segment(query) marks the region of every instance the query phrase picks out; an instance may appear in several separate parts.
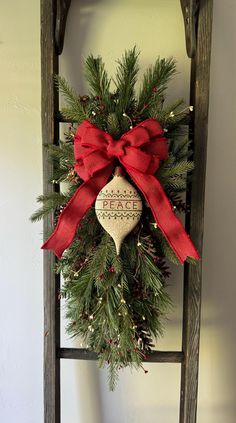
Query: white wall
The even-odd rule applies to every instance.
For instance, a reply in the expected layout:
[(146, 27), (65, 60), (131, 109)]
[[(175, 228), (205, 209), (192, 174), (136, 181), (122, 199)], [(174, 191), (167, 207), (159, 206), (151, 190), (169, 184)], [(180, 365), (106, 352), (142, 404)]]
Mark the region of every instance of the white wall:
[[(42, 295), (41, 224), (31, 225), (27, 218), (36, 207), (35, 198), (42, 190), (42, 182), (40, 116), (40, 91), (39, 0), (8, 1), (1, 5), (0, 43), (1, 67), (0, 90), (1, 145), (0, 168), (2, 184), (0, 203), (1, 230), (0, 261), (1, 296), (0, 301), (0, 423), (43, 423), (42, 386), (42, 349), (43, 333), (42, 316), (43, 312)], [(234, 250), (236, 199), (234, 187), (235, 163), (236, 156), (234, 136), (236, 132), (235, 114), (235, 74), (236, 68), (234, 48), (236, 36), (235, 30), (236, 0), (215, 0), (211, 81), (211, 96), (205, 220), (202, 328), (200, 359), (199, 404), (198, 423), (234, 423), (236, 411), (235, 399), (236, 383), (234, 358), (236, 354), (234, 300), (236, 292), (235, 283)], [(74, 1), (68, 20), (71, 29), (67, 33), (64, 52), (61, 61), (61, 72), (66, 75), (73, 85), (82, 91), (86, 89), (81, 82), (81, 57), (90, 52), (103, 54), (111, 73), (114, 69), (114, 60), (127, 48), (136, 42), (142, 51), (141, 60), (142, 67), (152, 62), (156, 54), (164, 56), (173, 55), (177, 58), (181, 74), (171, 88), (171, 97), (188, 96), (189, 63), (184, 51), (184, 35), (179, 0), (120, 0), (116, 2), (106, 0)], [(123, 373), (117, 390), (113, 395), (107, 391), (105, 373), (97, 370), (95, 364), (67, 361), (62, 364), (62, 423), (178, 423), (179, 365), (145, 365), (149, 370), (148, 375)], [(160, 342), (160, 348), (178, 348), (180, 344), (180, 328), (181, 308), (179, 274), (174, 273), (170, 289), (177, 306), (167, 326), (166, 337)], [(63, 333), (63, 345), (69, 344)], [(153, 42), (153, 29), (155, 25), (155, 38)]]
[(235, 140), (236, 128), (236, 56), (235, 52), (236, 32), (236, 0), (215, 0), (211, 68), (210, 103), (208, 153), (206, 187), (204, 253), (203, 268), (203, 291), (202, 328), (200, 358), (199, 422), (200, 423), (234, 423), (236, 418), (236, 367), (235, 363), (236, 349), (236, 314), (235, 310), (236, 284), (235, 258), (236, 244), (236, 227), (235, 223), (236, 209), (235, 172), (236, 166), (236, 144)]
[(25, 1), (10, 0), (6, 2), (1, 1), (0, 22), (0, 117), (1, 124), (0, 173), (1, 186), (0, 209), (0, 231), (1, 235), (0, 254), (0, 417), (1, 423), (38, 423), (43, 421), (42, 402), (42, 341), (43, 337), (42, 264), (40, 247), (42, 224), (31, 225), (28, 218), (36, 206), (35, 197), (42, 189), (41, 141), (40, 118), (40, 55), (39, 32), (39, 0)]

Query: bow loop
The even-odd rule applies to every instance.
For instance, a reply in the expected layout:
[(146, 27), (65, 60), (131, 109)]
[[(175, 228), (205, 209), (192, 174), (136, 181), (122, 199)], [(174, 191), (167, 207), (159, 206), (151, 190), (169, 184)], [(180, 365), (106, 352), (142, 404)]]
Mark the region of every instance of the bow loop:
[(168, 150), (167, 141), (163, 136), (163, 131), (159, 123), (153, 119), (148, 119), (142, 122), (126, 133), (118, 140), (114, 140), (109, 134), (94, 126), (93, 124), (86, 120), (78, 127), (74, 141), (74, 153), (76, 162), (75, 169), (81, 178), (86, 180), (98, 171), (108, 166), (116, 157), (124, 167), (129, 167), (143, 173), (154, 174), (158, 168), (161, 160), (165, 160), (168, 155)]
[(133, 128), (129, 131), (123, 135), (122, 134), (121, 140), (125, 140), (128, 145), (138, 148), (144, 145), (149, 142), (150, 142), (150, 137), (148, 132), (146, 128), (141, 126), (142, 125), (137, 125), (137, 126)]
[(60, 215), (57, 225), (53, 233), (43, 246), (44, 249), (52, 249), (59, 258), (73, 240), (78, 225), (88, 209), (92, 206), (99, 192), (107, 182), (114, 168), (116, 158), (122, 164), (142, 193), (151, 208), (155, 221), (182, 264), (188, 256), (199, 259), (198, 254), (180, 222), (176, 217), (161, 185), (154, 175), (162, 160), (168, 159), (168, 149), (167, 140), (163, 137), (164, 133), (159, 123), (154, 119), (147, 119), (123, 135), (117, 142), (107, 133), (96, 127), (86, 119), (78, 126), (74, 140), (74, 154), (76, 162), (74, 167), (79, 176), (85, 181), (78, 189)]
[(111, 160), (107, 158), (106, 154), (99, 150), (92, 150), (87, 156), (82, 159), (77, 160), (76, 165), (75, 163), (74, 168), (78, 175), (85, 181), (89, 180), (92, 177), (98, 172), (101, 170), (108, 168), (106, 167), (112, 164)]

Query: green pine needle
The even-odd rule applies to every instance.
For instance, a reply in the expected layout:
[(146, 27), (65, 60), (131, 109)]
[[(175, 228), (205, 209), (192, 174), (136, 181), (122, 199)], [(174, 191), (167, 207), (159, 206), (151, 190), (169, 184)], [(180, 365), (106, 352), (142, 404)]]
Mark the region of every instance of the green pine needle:
[(139, 95), (138, 110), (141, 110), (149, 105), (150, 102), (153, 103), (153, 97), (155, 97), (155, 93), (159, 96), (164, 94), (165, 90), (167, 89), (167, 85), (170, 80), (176, 73), (176, 61), (172, 58), (166, 59), (162, 59), (158, 58), (153, 66), (149, 67), (144, 74), (143, 79)]
[(109, 90), (110, 86), (110, 80), (107, 73), (105, 69), (105, 66), (100, 56), (96, 58), (92, 55), (89, 55), (85, 61), (85, 76), (90, 86), (92, 95), (98, 96), (101, 101), (109, 108), (111, 103)]
[(70, 119), (77, 122), (77, 123), (81, 123), (82, 121), (88, 117), (79, 97), (75, 92), (70, 86), (66, 80), (66, 79), (58, 75), (57, 75), (53, 78), (55, 78), (55, 83), (65, 100), (68, 106), (67, 108), (62, 108), (62, 113), (65, 118)]
[(41, 208), (34, 212), (30, 218), (31, 221), (34, 222), (41, 220), (42, 218), (52, 212), (65, 205), (69, 200), (68, 196), (56, 192), (52, 192), (52, 193), (45, 195), (39, 195), (36, 202), (43, 203), (43, 205)]
[(119, 100), (117, 101), (116, 112), (120, 117), (124, 113), (129, 114), (134, 109), (135, 101), (135, 92), (134, 90), (137, 79), (137, 75), (139, 70), (138, 61), (139, 52), (137, 50), (135, 46), (133, 49), (126, 51), (122, 57), (122, 59), (118, 61), (118, 65), (117, 70), (115, 82), (118, 96)]

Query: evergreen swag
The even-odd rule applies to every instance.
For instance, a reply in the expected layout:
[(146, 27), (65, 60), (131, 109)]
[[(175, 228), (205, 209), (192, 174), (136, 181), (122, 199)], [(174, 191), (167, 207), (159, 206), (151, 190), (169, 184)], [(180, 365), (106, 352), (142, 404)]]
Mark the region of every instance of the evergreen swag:
[[(66, 317), (68, 321), (67, 331), (73, 337), (80, 337), (89, 349), (98, 353), (98, 361), (100, 368), (108, 364), (110, 389), (114, 389), (119, 370), (127, 366), (142, 369), (142, 363), (152, 351), (153, 341), (163, 333), (163, 322), (172, 305), (171, 300), (166, 290), (166, 279), (170, 275), (166, 260), (179, 264), (178, 260), (154, 222), (150, 209), (143, 199), (143, 211), (141, 220), (138, 225), (123, 243), (120, 257), (116, 253), (113, 240), (105, 233), (96, 219), (94, 207), (89, 210), (79, 227), (74, 241), (64, 253), (62, 259), (56, 263), (56, 271), (62, 274), (65, 282), (61, 292), (66, 301)], [(165, 105), (167, 84), (176, 72), (176, 62), (172, 59), (157, 59), (153, 66), (149, 67), (144, 74), (139, 94), (135, 97), (135, 86), (139, 69), (137, 49), (133, 48), (125, 53), (118, 63), (114, 84), (114, 91), (110, 91), (111, 82), (106, 71), (101, 57), (96, 58), (91, 55), (85, 60), (85, 75), (90, 87), (90, 95), (79, 96), (71, 89), (64, 78), (57, 76), (56, 83), (68, 106), (62, 110), (63, 116), (72, 122), (64, 142), (60, 141), (58, 145), (47, 145), (54, 169), (52, 184), (67, 183), (67, 190), (63, 192), (55, 192), (39, 196), (38, 201), (43, 206), (31, 216), (31, 220), (35, 221), (54, 211), (56, 218), (82, 182), (74, 171), (73, 138), (77, 126), (86, 118), (98, 127), (110, 133), (114, 139), (118, 139), (131, 125), (135, 125), (149, 117), (157, 119), (165, 130), (169, 145), (169, 157), (159, 168), (156, 176), (161, 182), (176, 212), (186, 212), (186, 206), (180, 195), (186, 188), (186, 174), (193, 169), (193, 162), (188, 160), (191, 153), (185, 124), (190, 107), (183, 107), (182, 99), (169, 106)]]

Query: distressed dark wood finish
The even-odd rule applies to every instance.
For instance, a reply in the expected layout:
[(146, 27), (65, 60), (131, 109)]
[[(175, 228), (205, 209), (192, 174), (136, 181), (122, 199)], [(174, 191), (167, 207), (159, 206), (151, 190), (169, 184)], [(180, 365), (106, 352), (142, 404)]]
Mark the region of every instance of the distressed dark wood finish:
[[(183, 360), (183, 353), (180, 351), (153, 351), (147, 358), (144, 362), (157, 363), (181, 363)], [(82, 348), (60, 348), (57, 352), (58, 357), (65, 359), (96, 360), (98, 358), (97, 354), (86, 349)]]
[(154, 350), (151, 354), (147, 356), (147, 359), (143, 362), (156, 363), (181, 363), (183, 360), (183, 355), (182, 351), (156, 351)]
[[(60, 361), (56, 355), (56, 350), (60, 345), (60, 319), (58, 299), (58, 293), (60, 286), (59, 278), (54, 276), (54, 255), (46, 250), (44, 253), (44, 423), (60, 423)], [(58, 124), (55, 124), (54, 115), (58, 108), (58, 93), (54, 90), (53, 75), (58, 72), (58, 58), (55, 53), (54, 46), (55, 0), (41, 0), (41, 46), (42, 98), (42, 139), (43, 145), (47, 143), (55, 143), (58, 139)], [(47, 150), (43, 147), (43, 179), (44, 193), (48, 193), (52, 190), (52, 186), (48, 182), (52, 172), (52, 167), (48, 160)], [(44, 219), (44, 234), (47, 234), (53, 227), (53, 214)]]
[[(196, 56), (192, 59), (191, 78), (191, 84), (190, 103), (194, 105), (194, 120), (193, 124), (194, 140), (194, 155), (195, 167), (190, 195), (191, 213), (187, 223), (187, 228), (201, 256), (202, 254), (204, 211), (205, 177), (206, 169), (208, 124), (209, 88), (210, 66), (211, 40), (212, 14), (213, 4), (212, 0), (200, 0), (199, 14), (197, 30), (197, 43)], [(200, 331), (201, 291), (202, 266), (200, 261), (196, 266), (190, 265), (185, 265), (184, 286), (183, 336), (183, 343), (182, 347), (184, 355), (184, 361), (182, 365), (181, 380), (180, 419), (180, 423), (195, 423), (197, 411), (199, 345)]]
[(183, 15), (185, 28), (186, 45), (187, 53), (189, 58), (193, 58), (195, 54), (196, 50), (196, 25), (198, 16), (199, 4), (199, 0), (180, 0)]

